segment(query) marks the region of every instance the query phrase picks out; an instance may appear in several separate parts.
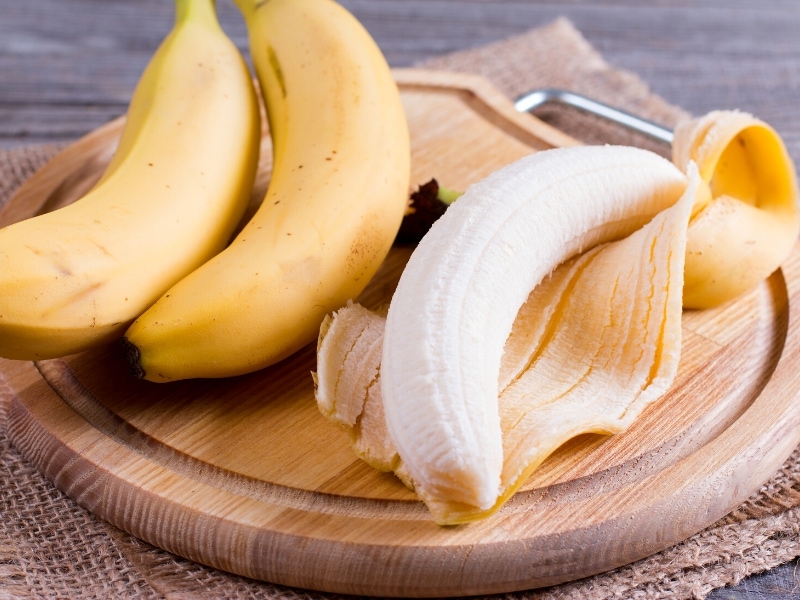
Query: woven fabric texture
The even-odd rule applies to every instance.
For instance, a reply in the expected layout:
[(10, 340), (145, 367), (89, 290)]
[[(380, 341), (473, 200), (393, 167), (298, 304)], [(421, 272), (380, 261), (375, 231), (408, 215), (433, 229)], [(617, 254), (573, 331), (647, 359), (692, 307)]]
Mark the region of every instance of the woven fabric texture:
[[(292, 599), (345, 597), (288, 588), (232, 575), (177, 557), (145, 543), (101, 521), (66, 497), (27, 463), (11, 445), (2, 427), (11, 390), (0, 376), (0, 600), (14, 598), (135, 598), (139, 599), (270, 598)], [(800, 451), (796, 451), (758, 494), (722, 520), (680, 544), (628, 566), (584, 580), (545, 589), (497, 596), (508, 599), (702, 598), (713, 589), (739, 581), (744, 577), (800, 556)], [(545, 26), (497, 43), (427, 61), (419, 66), (483, 74), (511, 98), (536, 87), (559, 87), (572, 89), (671, 127), (688, 114), (654, 95), (636, 75), (611, 68), (570, 23), (562, 19)], [(56, 145), (39, 145), (0, 152), (0, 207), (7, 201), (15, 189), (60, 149)], [(645, 144), (649, 142), (571, 110), (552, 108), (536, 114), (582, 141)], [(666, 153), (661, 145), (653, 149)]]

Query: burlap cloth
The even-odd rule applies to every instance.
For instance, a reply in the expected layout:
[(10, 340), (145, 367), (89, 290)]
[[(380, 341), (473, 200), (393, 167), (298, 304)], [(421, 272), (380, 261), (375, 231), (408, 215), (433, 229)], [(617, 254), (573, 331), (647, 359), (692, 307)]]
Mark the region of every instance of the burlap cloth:
[[(14, 450), (0, 426), (0, 515), (0, 598), (285, 598), (343, 598), (337, 595), (303, 591), (238, 577), (182, 559), (136, 539), (99, 520), (58, 491)], [(588, 579), (551, 588), (499, 596), (507, 599), (694, 598), (702, 598), (715, 588), (740, 581), (743, 577), (800, 557), (800, 451), (796, 451), (777, 474), (757, 494), (730, 515), (682, 543), (636, 563)], [(578, 91), (672, 127), (686, 113), (656, 97), (636, 75), (611, 68), (568, 21), (561, 20), (498, 43), (429, 60), (423, 66), (484, 74), (511, 98), (535, 87), (563, 87)], [(0, 153), (0, 206), (7, 201), (13, 190), (59, 149), (55, 145), (23, 147)], [(642, 143), (646, 142), (569, 109), (547, 109), (540, 114), (561, 129), (586, 142)], [(6, 383), (0, 378), (0, 400), (9, 398)], [(0, 401), (0, 425), (4, 422), (5, 408)]]

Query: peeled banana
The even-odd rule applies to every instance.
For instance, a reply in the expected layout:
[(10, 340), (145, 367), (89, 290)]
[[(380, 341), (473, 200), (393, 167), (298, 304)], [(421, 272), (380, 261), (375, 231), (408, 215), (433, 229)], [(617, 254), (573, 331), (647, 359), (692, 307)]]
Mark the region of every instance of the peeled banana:
[(359, 294), (387, 255), (401, 222), (408, 201), (410, 162), (409, 134), (399, 93), (385, 59), (368, 33), (352, 15), (332, 0), (236, 0), (248, 25), (252, 57), (266, 104), (274, 151), (274, 166), (269, 187), (260, 209), (227, 249), (172, 288), (130, 326), (124, 337), (134, 350), (139, 376), (152, 381), (169, 381), (192, 377), (221, 377), (250, 372), (279, 361), (315, 339), (324, 316)]
[(620, 147), (584, 147), (541, 152), (499, 170), (467, 190), (434, 225), (412, 255), (402, 275), (388, 312), (381, 367), (382, 394), (388, 429), (421, 497), (429, 504), (447, 503), (487, 511), (497, 501), (503, 464), (502, 438), (497, 403), (497, 384), (503, 348), (517, 312), (533, 288), (558, 265), (583, 250), (627, 235), (676, 202), (687, 186), (684, 174), (664, 159), (637, 149)]
[(176, 24), (152, 58), (135, 89), (117, 151), (99, 183), (81, 199), (66, 207), (0, 229), (0, 356), (16, 359), (44, 359), (73, 353), (119, 338), (127, 326), (175, 282), (224, 248), (247, 205), (256, 170), (259, 145), (259, 113), (254, 87), (244, 60), (217, 23), (213, 0), (176, 0)]
[(583, 432), (616, 433), (628, 427), (646, 405), (668, 390), (679, 363), (681, 307), (708, 308), (738, 297), (776, 270), (796, 244), (799, 226), (795, 169), (776, 131), (750, 115), (734, 111), (717, 111), (678, 126), (673, 147), (673, 165), (633, 148), (602, 147), (550, 150), (508, 166), (468, 190), (435, 224), (412, 255), (385, 317), (352, 304), (327, 317), (319, 333), (315, 387), (319, 410), (348, 433), (359, 456), (377, 469), (392, 471), (419, 494), (439, 524), (453, 524), (484, 517), (498, 509), (550, 453), (568, 439)]
[(566, 439), (585, 431), (612, 433), (626, 428), (645, 405), (665, 392), (675, 375), (680, 351), (681, 296), (687, 225), (700, 182), (696, 174), (691, 181), (669, 161), (641, 149), (608, 146), (549, 150), (518, 161), (474, 185), (437, 221), (412, 255), (389, 306), (384, 330), (380, 316), (365, 317), (362, 307), (349, 306), (327, 320), (319, 333), (316, 393), (320, 411), (349, 431), (359, 455), (377, 468), (394, 471), (417, 492), (439, 524), (457, 523), (485, 516), (499, 508), (543, 459)]

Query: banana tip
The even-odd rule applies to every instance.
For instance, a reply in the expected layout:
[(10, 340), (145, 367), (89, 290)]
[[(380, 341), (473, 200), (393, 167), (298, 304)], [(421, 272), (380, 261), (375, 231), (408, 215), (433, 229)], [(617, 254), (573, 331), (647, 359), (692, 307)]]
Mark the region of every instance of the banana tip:
[(140, 363), (140, 351), (138, 347), (132, 343), (126, 338), (126, 337), (120, 338), (120, 345), (122, 349), (123, 355), (127, 360), (130, 371), (133, 376), (139, 379), (144, 379), (145, 375), (145, 372)]

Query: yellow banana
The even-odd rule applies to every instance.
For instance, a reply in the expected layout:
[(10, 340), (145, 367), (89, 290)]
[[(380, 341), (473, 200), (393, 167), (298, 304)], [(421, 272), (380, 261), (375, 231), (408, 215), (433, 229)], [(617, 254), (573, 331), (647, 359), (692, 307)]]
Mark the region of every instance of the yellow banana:
[(322, 323), (317, 354), (316, 397), (321, 412), (348, 432), (360, 457), (380, 470), (392, 470), (418, 493), (438, 523), (451, 524), (485, 517), (498, 509), (550, 453), (569, 438), (584, 432), (614, 433), (626, 429), (647, 405), (666, 391), (677, 373), (681, 335), (681, 297), (687, 228), (699, 181), (695, 170), (689, 179), (668, 161), (641, 149), (605, 146), (547, 150), (509, 165), (468, 189), (433, 226), (415, 250), (400, 279), (385, 320), (356, 305), (345, 307)]
[(0, 356), (18, 359), (39, 359), (67, 355), (118, 338), (128, 325), (170, 286), (223, 248), (246, 208), (257, 167), (260, 127), (255, 89), (243, 58), (218, 25), (213, 0), (176, 0), (176, 23), (148, 64), (133, 95), (118, 150), (99, 183), (82, 198), (65, 208), (4, 227), (0, 235)]
[(707, 201), (692, 218), (687, 248), (684, 305), (689, 308), (708, 308), (730, 300), (749, 290), (779, 267), (796, 243), (800, 229), (797, 202), (798, 189), (794, 166), (779, 135), (770, 126), (748, 114), (735, 111), (715, 111), (676, 127), (672, 160), (682, 169), (690, 161), (696, 162), (701, 177), (710, 190)]
[(315, 339), (324, 316), (361, 292), (388, 253), (405, 211), (409, 189), (410, 155), (408, 130), (398, 90), (385, 59), (371, 37), (351, 14), (331, 0), (237, 0), (248, 26), (251, 52), (267, 109), (274, 151), (272, 178), (260, 209), (228, 248), (173, 287), (131, 326), (125, 337), (133, 349), (139, 375), (151, 381), (167, 381), (193, 377), (221, 377), (250, 372), (279, 361)]

